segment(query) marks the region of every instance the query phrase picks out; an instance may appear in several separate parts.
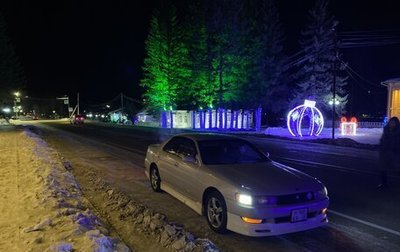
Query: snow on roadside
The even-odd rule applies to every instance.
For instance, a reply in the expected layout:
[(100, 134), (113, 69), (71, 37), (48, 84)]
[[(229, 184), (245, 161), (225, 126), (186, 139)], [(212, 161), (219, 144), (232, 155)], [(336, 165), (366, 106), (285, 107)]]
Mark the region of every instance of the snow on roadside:
[(109, 231), (89, 208), (90, 204), (83, 196), (78, 184), (73, 176), (63, 165), (56, 151), (48, 146), (41, 138), (27, 129), (23, 132), (15, 130), (0, 133), (0, 167), (1, 171), (0, 180), (1, 184), (0, 191), (0, 229), (0, 251), (117, 251), (131, 251), (118, 239), (108, 236)]
[(0, 118), (0, 125), (9, 125), (9, 122), (5, 119), (4, 118)]
[(191, 233), (184, 229), (182, 225), (168, 221), (167, 216), (161, 213), (153, 211), (152, 209), (130, 197), (118, 189), (112, 186), (94, 172), (90, 171), (84, 175), (91, 183), (90, 189), (101, 199), (102, 204), (99, 208), (103, 211), (103, 215), (107, 215), (110, 220), (111, 218), (113, 223), (119, 222), (123, 223), (119, 230), (122, 234), (132, 234), (138, 232), (157, 242), (163, 247), (170, 251), (185, 251), (218, 252), (219, 250), (211, 240), (196, 237)]
[[(357, 135), (342, 135), (337, 128), (335, 131), (335, 136), (336, 140), (341, 139), (350, 139), (358, 143), (374, 145), (378, 145), (381, 136), (383, 132), (383, 128), (357, 128)], [(331, 139), (332, 128), (324, 128), (321, 133), (318, 137), (293, 137), (289, 132), (287, 128), (279, 127), (267, 127), (264, 132), (265, 135), (276, 136), (293, 139), (300, 140), (322, 140), (326, 139), (327, 140)]]

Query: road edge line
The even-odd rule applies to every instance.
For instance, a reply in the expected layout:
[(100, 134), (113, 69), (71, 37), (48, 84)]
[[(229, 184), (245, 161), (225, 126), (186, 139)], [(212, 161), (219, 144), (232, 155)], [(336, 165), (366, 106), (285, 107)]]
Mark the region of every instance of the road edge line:
[(400, 236), (400, 232), (395, 230), (384, 227), (373, 223), (356, 218), (339, 212), (332, 210), (329, 209), (328, 212), (353, 221), (358, 222), (367, 226), (375, 228), (392, 234), (398, 236)]

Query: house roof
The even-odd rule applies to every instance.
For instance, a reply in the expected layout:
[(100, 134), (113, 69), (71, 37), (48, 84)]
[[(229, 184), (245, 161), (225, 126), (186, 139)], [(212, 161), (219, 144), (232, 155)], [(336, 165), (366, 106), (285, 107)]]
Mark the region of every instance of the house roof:
[(390, 84), (399, 84), (400, 86), (400, 78), (392, 78), (394, 79), (389, 79), (381, 82), (382, 85), (387, 86)]

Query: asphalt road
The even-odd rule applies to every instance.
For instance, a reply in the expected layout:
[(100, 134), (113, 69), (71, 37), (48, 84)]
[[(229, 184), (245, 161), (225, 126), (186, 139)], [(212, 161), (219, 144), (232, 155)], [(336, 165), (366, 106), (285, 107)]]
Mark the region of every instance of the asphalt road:
[[(292, 250), (320, 251), (320, 249), (327, 251), (341, 251), (345, 250), (354, 251), (380, 251), (395, 250), (400, 248), (400, 177), (394, 172), (390, 174), (390, 188), (383, 190), (375, 190), (376, 186), (379, 182), (377, 163), (377, 152), (359, 149), (277, 139), (248, 136), (247, 138), (264, 151), (269, 153), (272, 159), (296, 168), (318, 178), (327, 186), (331, 202), (329, 214), (331, 222), (327, 227), (311, 231), (268, 239), (253, 239), (231, 233), (226, 242), (233, 240), (245, 248), (251, 248), (256, 251), (264, 251), (260, 248), (276, 243), (284, 250), (291, 246)], [(175, 130), (113, 125), (94, 123), (86, 123), (80, 126), (71, 125), (66, 122), (35, 123), (49, 137), (57, 137), (57, 135), (67, 133), (69, 138), (74, 138), (78, 142), (82, 139), (89, 139), (92, 143), (99, 143), (104, 144), (136, 156), (136, 160), (143, 158), (148, 144), (157, 143), (180, 131)], [(186, 209), (185, 205), (181, 204), (175, 207)], [(55, 147), (59, 149), (64, 147), (60, 145)], [(366, 245), (372, 241), (375, 245)], [(187, 223), (182, 223), (187, 226), (192, 226)], [(144, 166), (140, 162), (138, 166)], [(327, 247), (321, 247), (324, 243)]]

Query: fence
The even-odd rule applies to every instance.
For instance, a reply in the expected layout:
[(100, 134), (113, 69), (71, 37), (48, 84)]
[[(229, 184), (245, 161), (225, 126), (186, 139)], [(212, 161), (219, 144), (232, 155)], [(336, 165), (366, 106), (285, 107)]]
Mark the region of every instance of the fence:
[[(360, 128), (381, 128), (385, 125), (384, 124), (383, 122), (374, 122), (360, 121), (362, 122), (357, 122), (357, 127)], [(332, 124), (332, 121), (330, 120), (328, 120), (324, 122), (324, 128), (331, 128)], [(340, 121), (335, 121), (335, 126), (336, 128), (340, 127)]]

